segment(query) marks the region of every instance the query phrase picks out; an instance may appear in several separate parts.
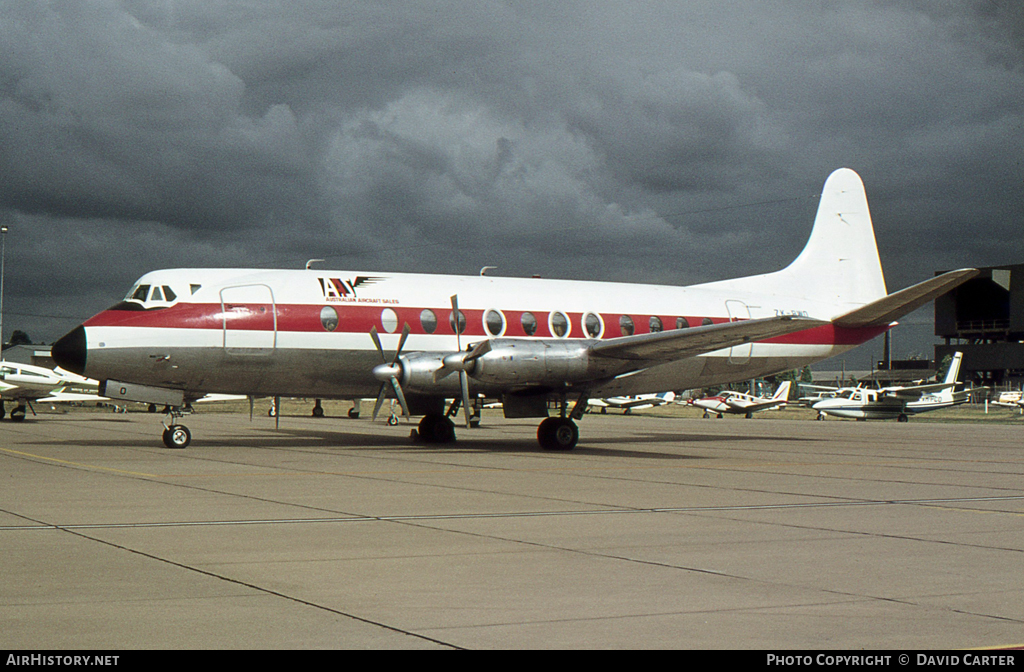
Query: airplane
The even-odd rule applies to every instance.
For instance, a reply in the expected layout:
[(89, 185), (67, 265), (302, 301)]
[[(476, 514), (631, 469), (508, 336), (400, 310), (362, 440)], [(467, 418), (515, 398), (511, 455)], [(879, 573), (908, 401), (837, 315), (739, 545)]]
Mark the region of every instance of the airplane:
[(1019, 409), (1024, 414), (1024, 392), (1020, 391), (1008, 391), (1006, 392), (1001, 392), (995, 400), (991, 402), (994, 405), (1015, 409)]
[[(122, 301), (84, 322), (53, 344), (52, 356), (63, 368), (101, 380), (100, 393), (112, 398), (169, 405), (171, 411), (162, 432), (165, 446), (182, 449), (191, 443), (191, 430), (177, 422), (177, 409), (206, 393), (346, 399), (376, 396), (373, 420), (386, 398), (396, 397), (404, 417), (423, 416), (414, 435), (423, 442), (446, 443), (456, 440), (452, 416), (461, 405), (468, 427), (471, 395), (500, 399), (507, 418), (541, 418), (536, 437), (544, 450), (572, 450), (578, 442), (580, 421), (590, 399), (720, 385), (795, 369), (847, 351), (888, 330), (897, 319), (978, 274), (976, 268), (951, 271), (891, 294), (887, 293), (863, 183), (858, 173), (843, 167), (827, 177), (808, 243), (792, 263), (780, 271), (683, 287), (551, 279), (355, 271), (173, 268), (142, 275)], [(559, 412), (549, 417), (548, 400), (557, 401)]]
[(844, 391), (835, 397), (821, 400), (811, 407), (819, 413), (818, 419), (823, 419), (824, 415), (861, 419), (896, 419), (900, 422), (907, 422), (911, 415), (953, 406), (967, 401), (968, 393), (964, 391), (955, 392), (962, 356), (962, 352), (955, 352), (943, 383), (908, 386), (897, 386), (878, 389), (855, 388)]
[(716, 413), (718, 418), (722, 418), (724, 413), (737, 414), (744, 414), (748, 419), (753, 417), (753, 413), (786, 405), (792, 381), (784, 381), (779, 386), (774, 394), (770, 397), (763, 397), (735, 391), (723, 391), (716, 395), (690, 400), (690, 404), (704, 410), (703, 418), (709, 418), (711, 413)]
[(623, 413), (628, 415), (634, 410), (638, 410), (656, 407), (673, 402), (676, 396), (674, 392), (664, 392), (660, 393), (610, 397), (603, 399), (589, 399), (589, 405), (599, 408), (601, 413), (606, 413), (608, 408), (621, 409)]
[(54, 402), (85, 401), (101, 401), (105, 399), (97, 394), (99, 382), (58, 368), (53, 369), (14, 362), (0, 361), (0, 420), (7, 415), (4, 402), (10, 400), (16, 402), (16, 406), (10, 411), (9, 420), (17, 422), (24, 420), (33, 401)]

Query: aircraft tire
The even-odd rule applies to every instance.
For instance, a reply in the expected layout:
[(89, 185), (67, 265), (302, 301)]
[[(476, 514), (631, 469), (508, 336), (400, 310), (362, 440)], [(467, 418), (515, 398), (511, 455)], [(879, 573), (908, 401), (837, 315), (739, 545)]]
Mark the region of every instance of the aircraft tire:
[(897, 416), (897, 421), (903, 423), (908, 422), (909, 419), (907, 415), (902, 413)]
[(432, 414), (423, 417), (420, 422), (418, 428), (418, 432), (421, 439), (427, 443), (451, 443), (455, 441), (454, 425), (450, 419), (442, 415)]
[(10, 411), (10, 420), (14, 422), (20, 422), (25, 420), (26, 416), (26, 410), (25, 406), (19, 405)]
[(559, 417), (550, 417), (541, 422), (538, 428), (538, 441), (543, 449), (554, 451), (568, 451), (575, 448), (579, 438), (578, 427), (571, 419)]
[(190, 430), (183, 425), (173, 425), (163, 431), (163, 442), (166, 447), (172, 449), (184, 449), (190, 444), (191, 438)]

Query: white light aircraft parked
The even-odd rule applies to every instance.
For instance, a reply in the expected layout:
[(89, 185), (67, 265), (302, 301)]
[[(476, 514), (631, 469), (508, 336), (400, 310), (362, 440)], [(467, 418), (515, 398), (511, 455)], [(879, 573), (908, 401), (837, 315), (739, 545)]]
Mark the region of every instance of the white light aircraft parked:
[(601, 409), (600, 413), (605, 413), (608, 408), (623, 410), (624, 414), (629, 414), (634, 410), (639, 410), (656, 407), (673, 402), (676, 396), (674, 392), (661, 392), (663, 393), (620, 396), (589, 400), (588, 404)]
[(779, 386), (774, 394), (770, 397), (761, 397), (737, 391), (723, 391), (715, 395), (692, 400), (688, 403), (705, 410), (703, 417), (707, 418), (714, 412), (720, 419), (725, 413), (736, 414), (743, 414), (748, 418), (752, 418), (754, 412), (780, 407), (786, 405), (792, 381), (784, 381)]
[(819, 419), (825, 414), (840, 417), (862, 419), (896, 419), (900, 422), (908, 422), (908, 416), (960, 404), (966, 402), (968, 393), (955, 391), (962, 353), (955, 352), (943, 383), (875, 389), (857, 388), (846, 390), (837, 396), (817, 402), (811, 407), (819, 412)]
[(1024, 392), (1020, 391), (1008, 391), (1006, 392), (1001, 392), (995, 400), (991, 402), (994, 405), (1020, 410), (1024, 414)]
[(11, 410), (9, 418), (13, 421), (23, 421), (32, 403), (36, 401), (53, 402), (86, 401), (101, 401), (105, 399), (97, 394), (99, 383), (71, 372), (8, 361), (0, 361), (0, 419), (6, 416), (5, 401), (14, 401), (17, 405)]
[[(140, 278), (123, 301), (89, 319), (53, 345), (53, 357), (63, 368), (102, 380), (101, 393), (113, 398), (179, 407), (207, 393), (347, 399), (378, 396), (374, 416), (387, 396), (396, 396), (405, 416), (422, 415), (418, 436), (429, 443), (454, 441), (453, 423), (445, 413), (446, 399), (455, 399), (469, 418), (470, 394), (501, 399), (505, 417), (543, 417), (536, 434), (544, 449), (570, 450), (578, 443), (577, 425), (590, 399), (720, 385), (795, 369), (844, 352), (884, 332), (897, 319), (977, 274), (975, 269), (954, 270), (892, 294), (887, 293), (863, 184), (854, 170), (839, 169), (826, 180), (808, 244), (791, 265), (777, 272), (684, 287), (561, 280), (352, 271), (237, 269), (180, 269), (152, 271)], [(168, 447), (186, 447), (192, 434), (170, 414), (163, 440)], [(560, 415), (548, 417), (548, 399), (560, 401)]]

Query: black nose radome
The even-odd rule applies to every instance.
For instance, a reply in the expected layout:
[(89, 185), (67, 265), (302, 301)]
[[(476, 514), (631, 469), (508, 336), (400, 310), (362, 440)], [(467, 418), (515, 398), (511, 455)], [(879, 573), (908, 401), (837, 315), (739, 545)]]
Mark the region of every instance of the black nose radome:
[(53, 344), (51, 351), (51, 355), (57, 365), (66, 370), (84, 376), (87, 354), (87, 346), (86, 333), (84, 327), (80, 325)]

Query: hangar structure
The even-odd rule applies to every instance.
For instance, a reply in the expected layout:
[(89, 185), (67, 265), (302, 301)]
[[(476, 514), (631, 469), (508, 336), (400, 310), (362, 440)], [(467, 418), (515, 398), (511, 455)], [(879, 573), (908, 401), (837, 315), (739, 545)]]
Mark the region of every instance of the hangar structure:
[(976, 380), (983, 384), (997, 386), (1003, 385), (1018, 386), (1024, 382), (1024, 264), (980, 268), (979, 275), (935, 300), (935, 335), (944, 339), (944, 344), (935, 345), (935, 361), (940, 362), (946, 356), (958, 350), (964, 353), (961, 368), (963, 380)]

